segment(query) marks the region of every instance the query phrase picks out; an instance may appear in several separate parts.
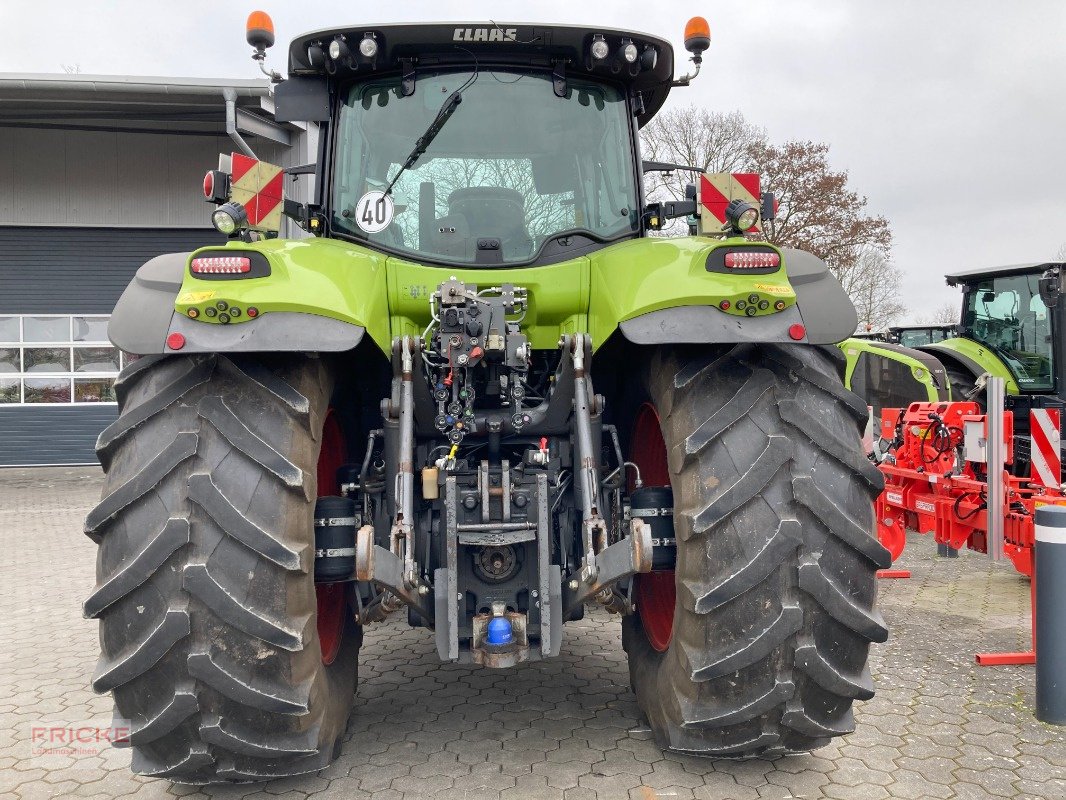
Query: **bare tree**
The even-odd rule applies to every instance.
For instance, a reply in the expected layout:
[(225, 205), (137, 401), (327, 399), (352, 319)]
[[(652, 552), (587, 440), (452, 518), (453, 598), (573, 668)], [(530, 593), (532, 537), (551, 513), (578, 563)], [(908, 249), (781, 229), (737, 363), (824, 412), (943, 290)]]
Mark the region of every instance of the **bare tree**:
[(873, 246), (863, 246), (847, 258), (839, 260), (837, 265), (830, 264), (830, 269), (836, 276), (856, 307), (860, 330), (879, 330), (889, 325), (906, 311), (906, 305), (900, 300), (899, 288), (903, 272), (892, 263), (881, 249)]
[(916, 324), (926, 325), (955, 324), (959, 322), (960, 314), (960, 308), (958, 302), (944, 302), (930, 313), (926, 314), (921, 314), (916, 317)]
[(752, 161), (762, 177), (762, 189), (773, 192), (779, 204), (777, 217), (765, 226), (766, 239), (777, 244), (807, 250), (841, 270), (848, 261), (868, 249), (878, 250), (887, 257), (891, 247), (891, 231), (886, 218), (866, 213), (867, 199), (849, 187), (847, 171), (833, 171), (828, 162), (829, 145), (824, 143), (790, 141), (781, 146), (762, 144), (752, 147)]
[[(647, 160), (681, 164), (696, 167), (705, 172), (741, 172), (750, 170), (752, 146), (765, 143), (766, 130), (748, 122), (740, 111), (724, 113), (691, 106), (658, 113), (641, 131), (642, 156)], [(646, 194), (652, 199), (683, 199), (686, 184), (695, 182), (695, 173), (678, 171), (670, 174), (648, 173), (645, 177)]]
[(1058, 262), (1066, 262), (1066, 243), (1063, 243), (1058, 249), (1053, 259)]
[(81, 67), (80, 63), (76, 63), (72, 64), (61, 64), (61, 67), (66, 74), (77, 75), (81, 73)]

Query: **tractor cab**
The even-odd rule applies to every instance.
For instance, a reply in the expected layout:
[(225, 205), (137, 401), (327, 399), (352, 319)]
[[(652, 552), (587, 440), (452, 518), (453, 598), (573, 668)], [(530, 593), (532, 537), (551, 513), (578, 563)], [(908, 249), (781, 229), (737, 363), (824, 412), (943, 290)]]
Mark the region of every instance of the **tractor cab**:
[(1014, 415), (1014, 473), (1022, 475), (1029, 473), (1030, 410), (1035, 409), (1062, 409), (1066, 378), (1064, 371), (1064, 346), (1066, 342), (1061, 296), (1061, 277), (1064, 264), (1059, 262), (1037, 262), (953, 273), (946, 276), (947, 285), (961, 287), (963, 294), (963, 308), (957, 336), (919, 348), (942, 360), (951, 381), (953, 399), (984, 402), (983, 377), (987, 375), (1004, 378), (1006, 392), (1005, 405)]
[[(298, 37), (288, 49), (289, 78), (276, 87), (277, 118), (322, 123), (315, 202), (301, 211), (318, 233), (420, 263), (463, 266), (552, 264), (640, 235), (647, 229), (636, 130), (660, 108), (672, 86), (685, 84), (694, 76), (673, 80), (674, 54), (669, 42), (643, 33), (552, 25), (500, 25), (480, 23), (396, 25), (321, 30)], [(686, 32), (686, 43), (697, 65), (710, 37), (697, 24)]]
[(887, 329), (884, 340), (904, 347), (913, 348), (940, 342), (957, 335), (958, 327), (954, 322), (945, 324), (925, 325), (911, 325), (891, 326)]
[(969, 375), (971, 381), (986, 373), (1005, 378), (1009, 395), (1061, 395), (1064, 383), (1062, 374), (1062, 316), (1059, 300), (1059, 286), (1062, 263), (1032, 263), (955, 273), (946, 276), (947, 285), (961, 287), (963, 294), (963, 309), (957, 337), (928, 345), (927, 349), (945, 361), (959, 377), (956, 383), (965, 384)]

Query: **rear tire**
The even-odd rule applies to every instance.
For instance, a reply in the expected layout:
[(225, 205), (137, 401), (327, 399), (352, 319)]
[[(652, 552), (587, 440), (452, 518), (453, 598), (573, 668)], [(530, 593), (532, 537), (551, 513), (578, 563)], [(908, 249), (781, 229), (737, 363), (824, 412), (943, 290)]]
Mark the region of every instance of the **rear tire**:
[[(842, 354), (803, 345), (745, 345), (722, 348), (662, 348), (654, 351), (643, 370), (644, 399), (658, 411), (673, 491), (677, 556), (672, 634), (666, 649), (657, 649), (643, 624), (640, 609), (623, 621), (623, 641), (638, 702), (662, 748), (704, 756), (743, 757), (812, 750), (853, 729), (852, 701), (873, 697), (873, 683), (866, 665), (870, 642), (884, 642), (888, 631), (875, 607), (876, 569), (889, 566), (889, 554), (874, 537), (872, 500), (882, 488), (881, 475), (862, 453), (861, 438), (867, 407), (841, 385)], [(638, 442), (631, 441), (630, 457), (639, 462), (657, 458)]]
[(189, 783), (259, 780), (320, 770), (333, 760), (352, 705), (361, 632), (347, 612), (345, 634), (332, 662), (325, 664), (317, 628), (313, 522), (317, 463), (333, 380), (321, 359), (300, 355), (143, 357), (125, 370), (118, 381), (120, 417), (99, 436), (98, 454), (106, 475), (102, 500), (86, 519), (85, 532), (99, 544), (96, 589), (85, 604), (86, 616), (100, 618), (101, 657), (93, 680), (94, 690), (113, 692), (118, 719), (129, 720), (134, 772)]

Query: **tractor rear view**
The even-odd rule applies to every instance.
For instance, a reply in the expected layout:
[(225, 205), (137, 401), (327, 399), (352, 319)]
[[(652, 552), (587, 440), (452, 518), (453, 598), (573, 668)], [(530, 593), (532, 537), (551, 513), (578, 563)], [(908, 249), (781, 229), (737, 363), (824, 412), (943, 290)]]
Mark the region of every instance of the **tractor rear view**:
[[(867, 648), (888, 635), (875, 606), (875, 572), (888, 558), (871, 531), (880, 474), (861, 452), (867, 406), (842, 386), (843, 356), (836, 347), (857, 325), (844, 290), (816, 257), (759, 241), (761, 198), (755, 176), (706, 176), (684, 202), (647, 203), (642, 170), (681, 167), (642, 163), (636, 130), (659, 110), (671, 88), (689, 84), (711, 40), (705, 20), (693, 18), (685, 35), (695, 71), (676, 80), (670, 43), (639, 32), (548, 25), (430, 24), (340, 28), (301, 35), (288, 48), (288, 78), (276, 87), (277, 117), (319, 124), (318, 162), (312, 203), (281, 197), (279, 170), (245, 152), (226, 156), (204, 185), (228, 244), (157, 258), (142, 267), (116, 307), (109, 334), (121, 349), (142, 355), (119, 379), (120, 419), (99, 437), (106, 489), (84, 528), (100, 544), (97, 585), (85, 613), (100, 620), (101, 657), (93, 682), (131, 723), (134, 771), (193, 783), (254, 780), (318, 770), (335, 758), (353, 702), (363, 628), (392, 618), (426, 630), (441, 660), (498, 669), (555, 657), (565, 648), (565, 628), (595, 603), (620, 616), (633, 689), (661, 747), (716, 758), (810, 751), (853, 729), (852, 702), (873, 696)], [(698, 236), (649, 237), (668, 217), (698, 216)], [(248, 27), (258, 59), (274, 39), (269, 19), (257, 11)], [(276, 234), (282, 212), (311, 236), (286, 240)]]

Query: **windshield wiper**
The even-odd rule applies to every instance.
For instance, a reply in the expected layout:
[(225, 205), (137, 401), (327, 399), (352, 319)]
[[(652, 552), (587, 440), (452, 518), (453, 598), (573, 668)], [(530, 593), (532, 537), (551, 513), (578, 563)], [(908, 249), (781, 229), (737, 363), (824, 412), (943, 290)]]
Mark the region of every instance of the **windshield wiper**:
[(455, 91), (447, 98), (429, 127), (418, 139), (413, 149), (386, 189), (384, 194), (389, 195), (400, 176), (409, 168), (413, 166), (424, 153), (443, 127), (452, 116), (462, 100), (463, 87)]

